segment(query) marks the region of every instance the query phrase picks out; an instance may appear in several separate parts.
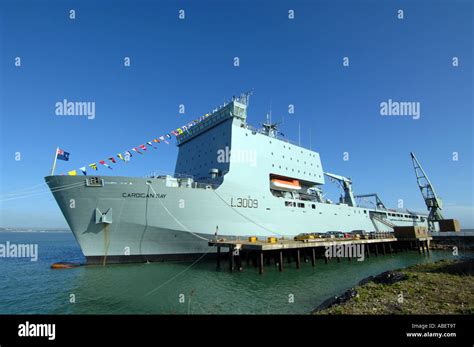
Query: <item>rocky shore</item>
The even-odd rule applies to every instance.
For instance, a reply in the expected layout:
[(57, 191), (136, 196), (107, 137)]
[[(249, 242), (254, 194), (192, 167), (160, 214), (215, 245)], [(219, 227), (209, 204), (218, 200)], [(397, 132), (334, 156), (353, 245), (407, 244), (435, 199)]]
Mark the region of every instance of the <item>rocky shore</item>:
[(315, 309), (312, 313), (321, 315), (334, 314), (385, 314), (389, 315), (394, 314), (474, 314), (474, 258), (465, 258), (457, 260), (444, 260), (433, 263), (421, 264), (394, 271), (388, 271), (376, 276), (367, 278), (361, 281), (357, 287), (348, 290), (340, 295), (328, 299)]

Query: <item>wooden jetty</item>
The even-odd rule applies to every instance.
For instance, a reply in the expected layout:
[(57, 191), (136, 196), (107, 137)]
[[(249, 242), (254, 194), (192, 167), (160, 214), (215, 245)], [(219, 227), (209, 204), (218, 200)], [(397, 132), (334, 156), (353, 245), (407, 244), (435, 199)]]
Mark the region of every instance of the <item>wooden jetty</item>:
[[(364, 258), (370, 258), (371, 254), (375, 256), (390, 254), (401, 251), (416, 250), (421, 254), (429, 253), (429, 248), (432, 237), (428, 236), (398, 239), (393, 236), (386, 236), (382, 238), (365, 239), (351, 238), (322, 238), (302, 240), (290, 240), (270, 238), (267, 240), (257, 240), (250, 238), (247, 240), (234, 239), (236, 240), (217, 239), (213, 241), (209, 241), (209, 246), (217, 247), (217, 269), (221, 269), (221, 261), (223, 257), (223, 248), (226, 250), (230, 271), (238, 270), (242, 272), (243, 268), (242, 259), (249, 266), (251, 261), (255, 267), (258, 267), (260, 275), (264, 273), (264, 269), (265, 263), (270, 266), (272, 259), (280, 272), (284, 270), (284, 258), (289, 264), (294, 259), (297, 270), (301, 267), (301, 259), (305, 262), (311, 261), (312, 267), (316, 266), (317, 259), (323, 259), (326, 264), (333, 258), (340, 262), (342, 257), (337, 256), (333, 257), (328, 257), (326, 253), (327, 248), (335, 247), (345, 247), (350, 250), (349, 246), (362, 248), (364, 253)], [(356, 256), (353, 254), (346, 257), (350, 262)]]

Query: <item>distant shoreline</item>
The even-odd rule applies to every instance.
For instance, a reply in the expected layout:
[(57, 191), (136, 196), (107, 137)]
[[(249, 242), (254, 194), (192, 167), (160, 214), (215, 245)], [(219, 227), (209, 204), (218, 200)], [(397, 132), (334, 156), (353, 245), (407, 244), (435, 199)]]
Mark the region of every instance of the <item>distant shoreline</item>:
[(0, 233), (66, 233), (71, 232), (70, 230), (66, 229), (25, 229), (4, 228), (0, 228)]

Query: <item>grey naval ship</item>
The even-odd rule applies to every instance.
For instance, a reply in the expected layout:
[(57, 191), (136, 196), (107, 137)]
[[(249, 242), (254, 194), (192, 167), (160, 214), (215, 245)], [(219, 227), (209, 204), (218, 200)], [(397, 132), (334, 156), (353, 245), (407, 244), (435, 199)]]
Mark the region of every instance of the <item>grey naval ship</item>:
[[(301, 233), (322, 233), (332, 231), (393, 231), (393, 226), (428, 226), (428, 215), (403, 210), (386, 208), (376, 194), (354, 195), (350, 178), (324, 171), (319, 153), (291, 143), (278, 133), (277, 125), (267, 121), (259, 130), (247, 124), (248, 94), (243, 94), (210, 113), (208, 117), (177, 136), (178, 155), (174, 175), (152, 175), (145, 177), (92, 176), (75, 176), (53, 175), (45, 178), (88, 263), (114, 263), (186, 259), (214, 252), (207, 242), (216, 238), (241, 239), (253, 236), (261, 238), (274, 237), (290, 239)], [(327, 178), (339, 182), (342, 188), (340, 201), (336, 203), (325, 198), (323, 187)], [(361, 206), (359, 197), (375, 197), (375, 204), (370, 208)]]

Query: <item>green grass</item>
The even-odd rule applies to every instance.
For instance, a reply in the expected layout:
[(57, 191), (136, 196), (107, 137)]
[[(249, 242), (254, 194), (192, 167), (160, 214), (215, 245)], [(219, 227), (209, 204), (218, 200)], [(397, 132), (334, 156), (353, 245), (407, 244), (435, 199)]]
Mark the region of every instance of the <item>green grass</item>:
[(474, 314), (474, 259), (466, 260), (444, 260), (434, 263), (417, 265), (397, 271), (404, 273), (409, 277), (405, 280), (389, 285), (378, 284), (371, 282), (357, 288), (358, 295), (345, 303), (320, 311), (314, 314), (448, 314)]

